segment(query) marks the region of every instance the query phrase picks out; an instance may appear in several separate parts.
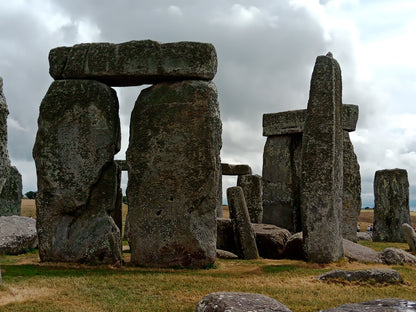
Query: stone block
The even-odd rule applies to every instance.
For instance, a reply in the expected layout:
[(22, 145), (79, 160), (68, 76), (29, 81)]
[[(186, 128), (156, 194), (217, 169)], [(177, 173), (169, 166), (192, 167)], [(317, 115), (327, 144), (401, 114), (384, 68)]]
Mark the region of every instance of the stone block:
[(50, 74), (55, 80), (66, 79), (92, 79), (100, 81), (112, 86), (130, 86), (180, 80), (212, 80), (216, 74), (217, 66), (217, 56), (213, 44), (194, 42), (178, 42), (162, 44), (151, 40), (143, 40), (141, 41), (131, 41), (118, 44), (106, 43), (96, 43), (78, 44), (71, 47), (59, 47), (51, 50), (49, 54)]
[(415, 231), (409, 224), (405, 223), (403, 223), (401, 228), (406, 241), (408, 243), (410, 252), (411, 251), (415, 251), (416, 249), (416, 235)]
[(237, 186), (240, 186), (243, 190), (244, 196), (246, 201), (251, 223), (262, 223), (263, 212), (262, 197), (262, 177), (259, 175), (239, 175), (237, 181)]
[(0, 194), (0, 216), (20, 215), (21, 211), (22, 187), (22, 176), (15, 166), (10, 167), (7, 179)]
[(284, 257), (284, 252), (286, 243), (291, 235), (289, 231), (285, 229), (277, 227), (278, 226), (268, 224), (252, 223), (253, 230), (255, 234), (257, 248), (259, 253), (260, 257), (270, 259), (280, 259)]
[(126, 156), (129, 169), (129, 178), (127, 190), (129, 205), (129, 213), (131, 257), (132, 264), (139, 265), (163, 267), (179, 266), (184, 267), (204, 267), (214, 263), (216, 255), (216, 211), (220, 170), (221, 124), (216, 87), (212, 82), (196, 81), (181, 82), (157, 84), (142, 91), (137, 100), (132, 114), (130, 126), (130, 141)]
[(252, 174), (252, 170), (250, 166), (246, 164), (233, 164), (221, 163), (222, 176), (223, 175), (243, 175)]
[(9, 254), (16, 255), (25, 253), (30, 250), (37, 248), (38, 244), (38, 240), (36, 228), (36, 220), (32, 218), (20, 216), (0, 216), (0, 255)]

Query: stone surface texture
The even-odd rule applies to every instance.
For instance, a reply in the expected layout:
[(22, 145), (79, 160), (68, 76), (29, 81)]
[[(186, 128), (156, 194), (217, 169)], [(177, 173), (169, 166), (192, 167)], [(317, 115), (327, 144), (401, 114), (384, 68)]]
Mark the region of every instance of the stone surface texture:
[(407, 171), (403, 169), (394, 169), (390, 170), (382, 170), (376, 171), (374, 181), (374, 193), (375, 201), (374, 216), (373, 241), (405, 242), (404, 236), (401, 230), (401, 224), (406, 223), (411, 224), (409, 205), (409, 185)]
[(291, 235), (289, 231), (285, 229), (277, 227), (278, 226), (267, 224), (262, 224), (252, 223), (253, 230), (255, 235), (257, 248), (259, 253), (260, 257), (270, 259), (280, 259), (284, 257), (285, 245)]
[(216, 87), (212, 82), (190, 81), (157, 84), (142, 91), (137, 100), (131, 117), (129, 146), (126, 155), (129, 172), (127, 192), (129, 203), (130, 245), (132, 253), (131, 262), (136, 265), (165, 267), (169, 266), (204, 267), (214, 263), (216, 255), (216, 214), (218, 183), (220, 173), (221, 124)]
[(385, 248), (380, 254), (380, 258), (383, 263), (389, 265), (401, 265), (407, 263), (407, 264), (416, 265), (416, 257), (413, 255), (401, 249), (395, 248)]
[(115, 208), (118, 187), (117, 182), (117, 168), (113, 160), (120, 147), (120, 124), (118, 114), (118, 102), (115, 91), (106, 85), (92, 80), (60, 80), (52, 83), (41, 104), (38, 122), (38, 131), (33, 151), (38, 179), (38, 191), (36, 199), (37, 213), (37, 228), (39, 239), (39, 254), (42, 261), (101, 263), (113, 263), (121, 260), (121, 232), (110, 215)]
[(363, 263), (381, 263), (382, 261), (380, 257), (380, 253), (371, 248), (363, 246), (354, 242), (344, 239), (343, 240), (343, 245), (344, 255), (347, 259), (351, 261), (355, 261)]
[(235, 254), (231, 252), (224, 250), (220, 249), (217, 249), (216, 252), (216, 256), (217, 258), (226, 259), (238, 259), (238, 256)]
[(38, 240), (36, 228), (36, 220), (32, 218), (20, 216), (0, 216), (0, 254), (11, 254), (15, 255), (24, 253), (38, 246)]
[(415, 251), (416, 249), (416, 235), (415, 231), (409, 224), (405, 223), (403, 223), (401, 228), (405, 239), (409, 246), (409, 250), (411, 251)]
[(396, 270), (390, 269), (369, 269), (367, 270), (359, 270), (355, 271), (347, 270), (334, 270), (325, 273), (319, 276), (318, 279), (324, 281), (339, 280), (352, 281), (376, 283), (399, 283), (404, 281), (401, 276)]
[(194, 42), (178, 42), (162, 44), (151, 40), (143, 40), (141, 41), (131, 41), (118, 44), (108, 43), (96, 43), (78, 44), (71, 47), (60, 47), (51, 50), (49, 56), (50, 74), (55, 80), (64, 79), (91, 79), (100, 81), (112, 86), (132, 86), (144, 84), (150, 84), (175, 80), (212, 80), (216, 74), (217, 66), (217, 56), (213, 44)]
[(305, 253), (309, 262), (326, 263), (336, 261), (342, 257), (343, 253), (341, 228), (342, 216), (343, 170), (343, 131), (341, 125), (342, 103), (342, 89), (341, 72), (338, 62), (330, 56), (318, 56), (315, 65), (311, 80), (311, 85), (302, 143), (302, 165), (301, 202), (304, 245)]
[(291, 310), (281, 303), (269, 297), (259, 294), (236, 292), (215, 292), (217, 293), (212, 293), (205, 296), (197, 303), (195, 312), (290, 312)]
[(230, 216), (233, 228), (234, 235), (236, 246), (238, 256), (243, 259), (257, 259), (259, 255), (256, 243), (255, 236), (250, 220), (246, 203), (245, 202), (243, 191), (241, 187), (235, 186), (237, 187), (231, 187), (227, 189), (227, 198), (230, 212)]
[(237, 181), (237, 186), (240, 186), (243, 190), (244, 196), (246, 201), (251, 223), (262, 223), (263, 214), (262, 195), (262, 177), (259, 175), (239, 175)]
[(246, 164), (235, 164), (221, 163), (221, 167), (222, 175), (245, 175), (252, 174), (252, 170), (250, 166)]
[(323, 310), (319, 311), (321, 312), (375, 312), (411, 312), (416, 311), (416, 302), (408, 300), (402, 299), (390, 298), (385, 299), (378, 299), (370, 301), (360, 303), (350, 304), (345, 304), (335, 308)]
[(0, 216), (20, 215), (21, 211), (22, 187), (22, 177), (16, 167), (12, 166), (9, 169), (9, 171), (7, 179), (0, 194)]
[(357, 225), (358, 219), (361, 209), (361, 184), (360, 167), (348, 132), (344, 130), (343, 151), (343, 187), (342, 210), (342, 237), (351, 241), (357, 242)]
[(302, 230), (301, 220), (300, 199), (301, 160), (302, 134), (271, 136), (267, 138), (263, 155), (263, 168), (262, 172), (263, 182), (263, 222), (267, 224), (273, 224), (279, 227), (285, 228), (292, 232), (297, 232)]
[[(5, 97), (3, 91), (3, 80), (0, 76), (0, 194), (7, 180), (10, 168), (10, 163), (7, 146), (7, 118), (9, 113)], [(1, 206), (0, 209), (1, 211)]]

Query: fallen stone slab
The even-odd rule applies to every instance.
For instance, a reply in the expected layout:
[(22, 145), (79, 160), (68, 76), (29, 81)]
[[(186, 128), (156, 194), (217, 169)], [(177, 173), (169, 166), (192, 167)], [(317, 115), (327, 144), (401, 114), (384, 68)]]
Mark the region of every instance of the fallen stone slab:
[(252, 170), (250, 166), (246, 164), (235, 164), (221, 163), (222, 176), (223, 175), (241, 175), (252, 174)]
[(276, 225), (265, 224), (251, 223), (254, 231), (257, 246), (260, 257), (270, 259), (280, 259), (284, 257), (285, 245), (291, 235), (289, 231), (285, 229), (277, 227)]
[(20, 216), (0, 216), (0, 254), (11, 254), (15, 255), (24, 253), (32, 249), (38, 248), (38, 241), (36, 227), (36, 220), (32, 218)]
[(368, 247), (363, 246), (348, 240), (344, 239), (343, 240), (343, 244), (344, 256), (350, 260), (351, 261), (357, 261), (363, 263), (381, 263), (380, 253)]
[(389, 265), (397, 265), (408, 264), (415, 265), (416, 263), (416, 257), (413, 255), (403, 250), (396, 248), (385, 248), (380, 254), (380, 258), (383, 263)]
[(292, 312), (289, 308), (272, 298), (259, 294), (236, 292), (215, 292), (205, 296), (197, 303), (195, 312), (247, 312)]
[(222, 259), (238, 259), (238, 256), (235, 254), (231, 252), (225, 250), (219, 249), (217, 249), (216, 252), (216, 257)]
[(338, 280), (351, 281), (367, 282), (369, 281), (379, 283), (399, 283), (404, 281), (401, 276), (396, 270), (388, 269), (372, 269), (370, 270), (360, 270), (356, 271), (344, 270), (333, 270), (329, 272), (323, 274), (318, 277), (319, 280), (326, 281), (334, 281)]
[(161, 43), (150, 40), (131, 41), (118, 44), (108, 43), (94, 43), (78, 44), (71, 47), (59, 47), (51, 50), (49, 54), (50, 74), (55, 80), (66, 79), (88, 79), (97, 80), (112, 86), (130, 86), (178, 80), (213, 80), (217, 70), (217, 56), (214, 46), (208, 43), (188, 42)]
[(323, 310), (319, 312), (360, 312), (364, 311), (369, 312), (409, 312), (416, 311), (416, 302), (408, 300), (403, 299), (391, 298), (386, 299), (378, 299), (370, 301), (360, 303), (350, 304), (345, 304), (335, 308)]

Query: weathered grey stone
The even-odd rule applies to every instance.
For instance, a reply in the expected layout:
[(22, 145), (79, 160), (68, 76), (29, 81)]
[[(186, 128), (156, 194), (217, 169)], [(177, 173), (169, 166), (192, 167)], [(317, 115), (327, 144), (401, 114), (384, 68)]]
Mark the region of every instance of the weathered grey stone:
[(237, 250), (237, 254), (240, 258), (245, 259), (257, 259), (259, 256), (254, 233), (250, 220), (247, 207), (245, 201), (243, 191), (241, 187), (235, 186), (237, 187), (231, 187), (227, 189), (227, 198), (230, 212), (230, 216), (233, 227), (235, 241)]
[(279, 227), (285, 228), (292, 232), (297, 232), (302, 230), (301, 220), (300, 199), (301, 158), (302, 138), (302, 134), (294, 134), (290, 135), (272, 136), (268, 137), (264, 148), (262, 178), (263, 176), (263, 222), (267, 224), (273, 224)]
[(0, 216), (0, 254), (11, 254), (15, 255), (24, 253), (38, 246), (38, 241), (36, 227), (36, 220), (32, 218), (20, 216)]
[(355, 271), (347, 270), (334, 270), (325, 273), (319, 276), (318, 279), (324, 281), (336, 280), (355, 281), (364, 282), (387, 283), (400, 283), (404, 281), (401, 276), (396, 270), (390, 269), (370, 269), (366, 270), (359, 270)]
[(127, 192), (129, 207), (131, 262), (136, 265), (157, 266), (163, 267), (168, 266), (203, 267), (214, 263), (216, 255), (216, 212), (218, 185), (220, 170), (221, 126), (216, 88), (213, 83), (200, 81), (183, 81), (174, 83), (160, 83), (142, 91), (137, 100), (132, 115), (130, 126), (130, 143), (126, 154), (129, 171), (129, 178)]
[(404, 223), (401, 228), (406, 241), (408, 243), (410, 251), (415, 251), (416, 249), (416, 235), (415, 230), (409, 225), (410, 224)]
[(39, 254), (42, 261), (102, 263), (113, 263), (121, 260), (121, 232), (110, 215), (115, 208), (118, 187), (117, 168), (113, 160), (120, 147), (120, 125), (118, 115), (118, 102), (115, 91), (104, 84), (90, 80), (60, 80), (52, 83), (41, 104), (38, 122), (38, 131), (33, 152), (37, 171), (38, 191), (36, 199), (37, 213), (37, 228), (39, 239)]
[(6, 99), (3, 92), (3, 80), (0, 76), (0, 194), (8, 177), (10, 166), (10, 162), (7, 147), (7, 117), (9, 113), (7, 106)]
[(380, 170), (375, 172), (374, 187), (374, 193), (375, 201), (374, 216), (373, 241), (405, 242), (404, 236), (401, 230), (401, 224), (406, 223), (411, 224), (409, 205), (409, 185), (407, 171), (403, 169), (394, 169), (390, 170)]
[(252, 170), (250, 166), (246, 164), (233, 164), (221, 163), (221, 167), (222, 175), (243, 175), (252, 174)]
[(308, 261), (322, 263), (336, 261), (343, 256), (341, 225), (342, 211), (343, 177), (343, 131), (341, 125), (342, 101), (342, 91), (341, 72), (338, 62), (330, 56), (318, 56), (315, 65), (311, 81), (311, 85), (302, 143), (302, 167), (301, 200), (304, 249)]
[(352, 144), (348, 132), (344, 130), (343, 151), (343, 187), (342, 210), (342, 234), (343, 238), (357, 243), (357, 225), (358, 219), (361, 209), (361, 184), (360, 167)]
[(380, 253), (368, 247), (363, 246), (354, 242), (344, 239), (343, 240), (343, 244), (344, 256), (347, 258), (351, 261), (355, 261), (363, 263), (381, 263)]
[(291, 235), (289, 231), (285, 229), (277, 227), (278, 226), (268, 224), (264, 224), (252, 223), (253, 230), (255, 235), (256, 243), (259, 255), (263, 258), (274, 259), (280, 259), (284, 257), (285, 245)]
[(236, 244), (234, 237), (233, 225), (232, 224), (231, 219), (223, 218), (218, 218), (216, 219), (217, 223), (217, 237), (216, 248), (219, 249), (225, 250), (233, 253), (237, 253)]
[(9, 168), (9, 173), (6, 182), (3, 187), (2, 191), (0, 193), (0, 216), (20, 215), (21, 210), (22, 188), (22, 178), (16, 167), (13, 166)]
[(196, 306), (195, 312), (271, 312), (291, 312), (291, 310), (284, 305), (269, 297), (259, 294), (235, 292), (217, 292), (206, 295), (198, 302)]
[[(273, 136), (278, 135), (302, 133), (304, 129), (307, 111), (305, 108), (301, 110), (295, 110), (276, 113), (263, 114), (263, 136)], [(348, 104), (344, 104), (342, 110), (342, 126), (344, 130), (350, 132), (355, 131), (358, 118), (359, 110), (357, 105)]]
[(50, 75), (55, 79), (92, 79), (100, 81), (112, 86), (129, 86), (145, 84), (152, 84), (165, 81), (193, 79), (202, 80), (212, 80), (216, 74), (217, 66), (217, 56), (213, 44), (194, 42), (178, 42), (162, 44), (158, 42), (149, 40), (131, 41), (119, 44), (105, 43), (96, 43), (78, 44), (71, 47), (60, 47), (51, 50), (49, 55)]
[(303, 247), (303, 234), (302, 232), (298, 232), (289, 237), (288, 241), (286, 242), (284, 254), (285, 258), (297, 260), (305, 260), (306, 256)]
[(367, 232), (357, 232), (357, 240), (373, 241), (372, 240), (372, 232), (365, 231)]
[(376, 312), (409, 312), (416, 311), (416, 302), (403, 299), (390, 298), (386, 299), (379, 299), (360, 303), (350, 304), (345, 304), (338, 307), (319, 311), (322, 312)]
[(238, 259), (238, 256), (235, 254), (231, 252), (225, 250), (219, 249), (217, 249), (216, 252), (216, 257), (222, 259)]
[(396, 248), (386, 248), (380, 253), (380, 257), (381, 261), (385, 264), (392, 265), (401, 265), (406, 263), (414, 265), (416, 264), (416, 257), (413, 255), (403, 250)]
[(254, 223), (262, 223), (263, 212), (262, 197), (262, 177), (259, 175), (239, 175), (237, 181), (237, 186), (240, 186), (243, 190), (243, 191), (247, 206), (251, 222)]

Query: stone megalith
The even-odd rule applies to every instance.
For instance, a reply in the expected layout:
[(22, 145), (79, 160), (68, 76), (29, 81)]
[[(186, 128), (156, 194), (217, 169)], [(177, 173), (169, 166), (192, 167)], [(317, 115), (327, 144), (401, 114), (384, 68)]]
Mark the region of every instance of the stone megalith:
[(318, 56), (316, 61), (311, 80), (310, 92), (302, 142), (302, 161), (301, 202), (304, 249), (308, 262), (326, 263), (336, 261), (343, 256), (343, 251), (341, 227), (342, 216), (343, 176), (343, 132), (341, 119), (342, 111), (342, 89), (341, 72), (338, 62), (330, 56)]
[(402, 223), (406, 223), (411, 224), (409, 205), (409, 184), (407, 171), (403, 169), (392, 169), (390, 170), (380, 170), (375, 172), (374, 187), (375, 207), (374, 212), (373, 241), (405, 242), (405, 238), (401, 230)]
[(127, 194), (129, 202), (129, 240), (132, 254), (131, 262), (136, 265), (165, 267), (169, 266), (202, 267), (213, 264), (216, 256), (216, 210), (220, 170), (221, 126), (216, 86), (212, 82), (190, 81), (157, 84), (142, 91), (137, 100), (131, 117), (129, 146), (126, 155), (129, 171)]
[(259, 175), (253, 175), (239, 175), (237, 181), (237, 186), (240, 186), (243, 190), (251, 222), (254, 223), (262, 223), (263, 210), (262, 201), (262, 177)]
[(7, 117), (9, 113), (5, 97), (3, 91), (3, 80), (0, 76), (0, 192), (1, 192), (7, 180), (10, 168), (10, 162), (7, 147)]
[(259, 255), (256, 242), (254, 231), (251, 225), (250, 219), (242, 188), (238, 186), (234, 187), (227, 188), (227, 198), (229, 206), (230, 214), (235, 240), (236, 247), (238, 256), (243, 259), (255, 259), (259, 258)]
[(348, 132), (344, 130), (343, 151), (343, 182), (342, 213), (342, 221), (341, 226), (343, 238), (357, 243), (357, 225), (358, 219), (361, 209), (361, 184), (360, 167)]
[(38, 191), (36, 199), (37, 215), (37, 228), (39, 240), (39, 253), (41, 261), (100, 263), (113, 263), (121, 260), (121, 233), (111, 216), (116, 204), (118, 186), (117, 167), (114, 162), (114, 155), (120, 150), (120, 123), (118, 115), (118, 100), (115, 91), (103, 83), (91, 80), (60, 80), (52, 83), (41, 104), (38, 122), (38, 130), (33, 151), (36, 166), (38, 182)]
[(3, 187), (2, 191), (0, 193), (0, 216), (7, 216), (16, 215), (20, 216), (21, 210), (22, 188), (22, 177), (16, 167), (12, 166), (9, 169), (9, 173), (6, 182)]
[(406, 241), (408, 243), (410, 251), (415, 251), (416, 249), (416, 235), (415, 230), (409, 225), (410, 224), (404, 223), (401, 228)]

